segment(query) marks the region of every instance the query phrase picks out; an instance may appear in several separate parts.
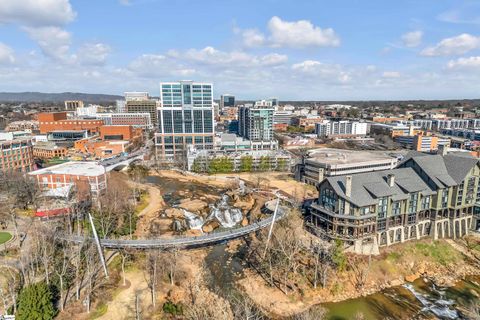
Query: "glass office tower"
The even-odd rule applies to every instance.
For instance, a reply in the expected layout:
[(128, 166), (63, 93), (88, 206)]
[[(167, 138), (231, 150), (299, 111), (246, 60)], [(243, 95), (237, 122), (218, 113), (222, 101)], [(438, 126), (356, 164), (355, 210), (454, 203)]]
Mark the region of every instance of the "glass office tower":
[(184, 159), (188, 145), (193, 145), (198, 149), (212, 149), (214, 136), (213, 101), (212, 83), (199, 83), (191, 81), (180, 81), (178, 82), (166, 82), (160, 84), (160, 100), (161, 104), (158, 110), (158, 117), (159, 121), (158, 130), (156, 137), (157, 155), (165, 159)]

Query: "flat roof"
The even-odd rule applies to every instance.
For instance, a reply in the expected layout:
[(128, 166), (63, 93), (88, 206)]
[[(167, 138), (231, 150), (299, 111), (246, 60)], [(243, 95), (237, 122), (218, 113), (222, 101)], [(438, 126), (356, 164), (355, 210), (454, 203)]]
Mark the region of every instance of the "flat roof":
[(313, 162), (329, 164), (352, 164), (356, 163), (386, 160), (392, 160), (396, 158), (381, 152), (377, 152), (361, 151), (341, 149), (327, 148), (322, 148), (320, 149), (309, 150), (309, 155), (306, 160)]
[(29, 175), (52, 174), (78, 175), (95, 177), (101, 175), (105, 173), (105, 168), (95, 162), (80, 162), (72, 161), (56, 165), (46, 168), (34, 171), (29, 173)]

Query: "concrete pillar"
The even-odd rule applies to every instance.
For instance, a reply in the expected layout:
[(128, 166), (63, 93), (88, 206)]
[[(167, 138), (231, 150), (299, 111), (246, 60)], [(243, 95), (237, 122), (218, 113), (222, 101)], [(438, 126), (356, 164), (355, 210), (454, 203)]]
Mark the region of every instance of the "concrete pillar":
[(386, 233), (386, 243), (388, 247), (391, 243), (390, 240), (390, 230), (387, 230)]
[(419, 229), (419, 224), (416, 224), (415, 227), (416, 235), (416, 239), (419, 240), (420, 236), (419, 231), (420, 227)]
[(445, 233), (444, 222), (442, 222), (440, 223), (441, 229), (441, 234), (442, 238), (445, 238)]
[(453, 232), (452, 239), (456, 239), (456, 222), (454, 219), (452, 222), (453, 227), (452, 228)]
[(432, 236), (433, 234), (433, 239), (436, 240), (438, 239), (437, 230), (437, 226), (438, 222), (434, 222), (433, 225), (433, 231)]
[(405, 240), (404, 228), (402, 227), (401, 227), (397, 230), (400, 230), (401, 238), (400, 242), (403, 243)]

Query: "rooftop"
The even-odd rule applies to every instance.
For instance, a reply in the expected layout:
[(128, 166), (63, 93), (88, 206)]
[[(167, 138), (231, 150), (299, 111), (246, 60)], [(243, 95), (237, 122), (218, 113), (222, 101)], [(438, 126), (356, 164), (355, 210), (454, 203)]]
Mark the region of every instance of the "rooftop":
[(396, 159), (386, 153), (378, 152), (358, 151), (341, 149), (326, 148), (322, 148), (309, 151), (307, 160), (310, 161), (328, 164), (352, 164), (356, 163), (377, 161), (386, 160), (391, 160)]
[(56, 174), (77, 175), (95, 177), (101, 175), (105, 173), (105, 168), (95, 162), (67, 162), (60, 164), (28, 173), (31, 175), (50, 174)]

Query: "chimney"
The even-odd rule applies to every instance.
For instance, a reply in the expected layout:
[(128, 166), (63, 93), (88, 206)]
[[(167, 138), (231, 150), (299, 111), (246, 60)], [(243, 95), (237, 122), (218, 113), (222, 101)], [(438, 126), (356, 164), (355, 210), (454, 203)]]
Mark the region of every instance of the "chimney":
[(318, 181), (321, 182), (324, 180), (325, 176), (325, 169), (323, 168), (319, 168)]
[(352, 187), (352, 177), (351, 175), (347, 175), (345, 178), (345, 194), (347, 197), (351, 197)]
[(390, 187), (393, 187), (395, 182), (395, 175), (393, 174), (389, 174), (387, 177), (387, 182)]

